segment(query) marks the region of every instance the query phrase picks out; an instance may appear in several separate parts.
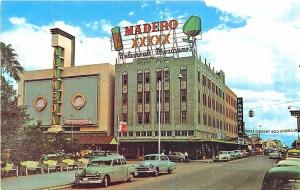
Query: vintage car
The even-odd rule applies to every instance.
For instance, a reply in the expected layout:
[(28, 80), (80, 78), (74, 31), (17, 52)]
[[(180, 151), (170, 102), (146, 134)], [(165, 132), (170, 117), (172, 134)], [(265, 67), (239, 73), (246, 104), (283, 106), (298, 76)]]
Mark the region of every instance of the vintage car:
[(213, 161), (230, 161), (231, 159), (231, 154), (227, 151), (220, 151), (219, 155), (215, 157), (215, 160)]
[(147, 174), (151, 174), (156, 177), (157, 175), (158, 177), (159, 173), (167, 173), (171, 174), (174, 169), (176, 169), (176, 166), (174, 162), (169, 161), (168, 157), (166, 155), (158, 154), (150, 154), (145, 156), (144, 157), (144, 161), (140, 162), (136, 167), (138, 174), (138, 175)]
[(239, 158), (240, 159), (244, 157), (243, 150), (234, 150), (235, 154), (236, 152), (237, 158)]
[(300, 150), (298, 149), (292, 149), (288, 150), (286, 157), (289, 158), (299, 158), (300, 160)]
[(272, 168), (265, 174), (261, 190), (291, 190), (295, 189), (296, 190), (300, 189), (300, 166), (287, 166), (283, 167), (274, 167)]
[(124, 157), (116, 154), (115, 155), (111, 155), (98, 157), (94, 159), (92, 159), (88, 167), (82, 170), (77, 171), (75, 174), (75, 185), (92, 184), (101, 184), (105, 187), (107, 187), (112, 182), (121, 181), (125, 181), (132, 182), (135, 175), (136, 176), (137, 174), (136, 169), (134, 165), (130, 165), (126, 164), (126, 161)]
[(171, 154), (167, 155), (170, 161), (176, 161), (183, 162), (185, 159), (185, 155), (183, 153), (179, 152), (172, 152)]
[(273, 151), (269, 153), (269, 158), (272, 159), (277, 159), (281, 158), (282, 155), (280, 154), (282, 153), (277, 150), (273, 150)]
[(238, 159), (240, 155), (238, 155), (240, 154), (233, 151), (228, 151), (228, 152), (231, 156), (231, 160), (235, 160)]
[(285, 159), (287, 160), (282, 160), (277, 163), (276, 166), (276, 167), (291, 166), (300, 166), (300, 159)]

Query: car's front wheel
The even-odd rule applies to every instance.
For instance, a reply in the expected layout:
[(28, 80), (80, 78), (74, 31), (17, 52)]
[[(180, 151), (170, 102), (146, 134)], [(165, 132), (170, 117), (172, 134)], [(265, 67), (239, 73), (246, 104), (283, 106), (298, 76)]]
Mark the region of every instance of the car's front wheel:
[(153, 174), (154, 177), (157, 177), (159, 173), (159, 169), (157, 167)]
[(109, 182), (110, 182), (108, 177), (106, 174), (103, 178), (102, 183), (103, 188), (104, 187), (108, 187), (109, 186)]
[(127, 181), (128, 182), (133, 182), (133, 179), (134, 177), (132, 173), (130, 174), (129, 175)]
[(168, 174), (170, 174), (174, 171), (173, 170), (169, 168), (168, 170)]
[(181, 158), (179, 161), (182, 162), (185, 160)]

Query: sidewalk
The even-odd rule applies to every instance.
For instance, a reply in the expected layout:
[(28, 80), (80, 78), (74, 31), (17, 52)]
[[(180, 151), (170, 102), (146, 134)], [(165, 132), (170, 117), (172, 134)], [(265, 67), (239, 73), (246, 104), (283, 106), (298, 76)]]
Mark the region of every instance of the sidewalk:
[(47, 188), (50, 189), (50, 187), (66, 185), (68, 185), (74, 182), (75, 178), (75, 174), (76, 170), (71, 170), (73, 171), (53, 172), (55, 173), (43, 174), (38, 174), (26, 176), (13, 177), (3, 178), (1, 180), (1, 189), (4, 190), (15, 190), (19, 189), (20, 190), (31, 190)]

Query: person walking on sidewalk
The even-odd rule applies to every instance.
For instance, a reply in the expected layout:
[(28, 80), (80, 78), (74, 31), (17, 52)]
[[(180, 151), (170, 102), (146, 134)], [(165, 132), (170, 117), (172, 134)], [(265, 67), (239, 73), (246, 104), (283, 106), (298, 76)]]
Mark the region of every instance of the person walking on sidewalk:
[(186, 151), (184, 154), (185, 158), (185, 162), (189, 162), (188, 153)]

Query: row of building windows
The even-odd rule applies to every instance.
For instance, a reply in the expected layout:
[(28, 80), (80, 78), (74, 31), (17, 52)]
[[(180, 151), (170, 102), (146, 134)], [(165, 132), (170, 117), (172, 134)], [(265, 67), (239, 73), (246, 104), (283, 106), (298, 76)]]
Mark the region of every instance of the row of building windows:
[[(133, 137), (135, 135), (137, 137), (147, 137), (158, 136), (158, 131), (127, 131), (129, 132), (121, 133), (120, 131), (119, 136), (122, 137)], [(180, 136), (194, 136), (194, 130), (182, 130), (180, 131), (174, 131), (174, 133), (171, 132), (173, 131), (161, 131), (161, 136), (163, 137)]]
[[(220, 97), (224, 99), (224, 92), (222, 92), (221, 88), (216, 85), (212, 80), (208, 78), (204, 75), (202, 75), (202, 82), (203, 86), (208, 88), (210, 90), (215, 94)], [(198, 82), (201, 82), (199, 81), (200, 77), (200, 73), (198, 71)]]

